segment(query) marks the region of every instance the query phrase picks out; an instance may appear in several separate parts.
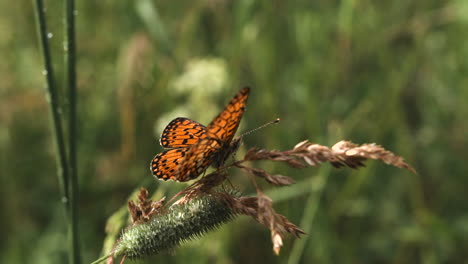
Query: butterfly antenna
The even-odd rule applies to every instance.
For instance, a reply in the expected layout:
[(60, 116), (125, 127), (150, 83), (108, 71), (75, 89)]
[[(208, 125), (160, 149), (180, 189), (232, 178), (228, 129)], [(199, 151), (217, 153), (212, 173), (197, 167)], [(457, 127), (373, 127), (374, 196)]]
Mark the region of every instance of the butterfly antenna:
[(242, 137), (257, 131), (258, 130), (262, 129), (270, 125), (275, 124), (280, 122), (280, 118), (276, 118), (275, 120), (269, 122), (262, 125), (261, 126), (246, 132), (240, 135), (241, 139)]

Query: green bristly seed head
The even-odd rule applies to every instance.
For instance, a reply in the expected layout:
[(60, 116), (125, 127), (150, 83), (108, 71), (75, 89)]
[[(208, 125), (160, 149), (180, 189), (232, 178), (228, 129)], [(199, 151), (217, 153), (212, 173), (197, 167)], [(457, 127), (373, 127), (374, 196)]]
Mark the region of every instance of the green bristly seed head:
[(234, 218), (235, 214), (220, 196), (206, 195), (191, 200), (181, 205), (175, 205), (170, 208), (167, 213), (153, 217), (150, 221), (133, 226), (124, 231), (114, 251), (114, 256), (121, 256), (125, 255), (129, 258), (139, 258), (160, 253), (162, 251), (173, 249), (183, 242), (199, 236), (209, 231)]

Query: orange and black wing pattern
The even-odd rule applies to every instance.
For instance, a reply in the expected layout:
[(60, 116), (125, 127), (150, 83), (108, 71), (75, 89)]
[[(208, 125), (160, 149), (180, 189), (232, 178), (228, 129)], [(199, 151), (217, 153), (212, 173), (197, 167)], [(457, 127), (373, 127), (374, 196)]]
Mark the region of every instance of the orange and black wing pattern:
[[(180, 117), (171, 121), (166, 127), (160, 137), (160, 143), (162, 147), (170, 149), (156, 155), (153, 159), (150, 165), (151, 172), (159, 179), (168, 180), (184, 181), (178, 179), (179, 172), (181, 164), (184, 162), (186, 155), (190, 150), (190, 146), (195, 145), (202, 139), (207, 137), (206, 131), (206, 127), (195, 121), (185, 118)], [(197, 168), (192, 168), (187, 172), (191, 175), (197, 174), (196, 173)]]
[(184, 158), (183, 162), (180, 166), (176, 174), (176, 179), (182, 182), (194, 179), (204, 172), (213, 162), (214, 155), (220, 150), (220, 146), (218, 142), (211, 138), (204, 138), (195, 145), (189, 148)]
[(171, 180), (183, 182), (196, 178), (206, 170), (211, 165), (213, 156), (219, 149), (219, 145), (216, 140), (209, 138), (204, 138), (197, 143), (197, 144), (187, 148), (176, 148), (167, 150), (155, 156), (151, 163), (150, 168), (154, 176), (155, 176), (159, 179), (166, 180)]
[(238, 92), (231, 100), (226, 106), (220, 114), (207, 126), (207, 132), (209, 137), (213, 137), (219, 140), (224, 143), (229, 143), (234, 136), (237, 130), (244, 112), (247, 101), (250, 91), (250, 87), (245, 87)]
[(160, 142), (162, 146), (169, 149), (155, 156), (150, 164), (150, 168), (153, 174), (159, 179), (165, 180), (186, 181), (197, 178), (201, 174), (212, 164), (219, 153), (225, 151), (224, 148), (229, 145), (238, 127), (244, 112), (250, 89), (248, 87), (240, 90), (226, 106), (222, 112), (206, 127), (199, 123), (186, 118), (177, 118), (170, 122), (164, 130), (161, 136)]
[(178, 172), (180, 165), (183, 161), (186, 154), (188, 150), (187, 148), (176, 148), (174, 149), (170, 149), (156, 155), (153, 159), (150, 165), (150, 168), (154, 176), (159, 179), (166, 180), (177, 180), (176, 173)]
[(187, 147), (196, 144), (201, 138), (205, 138), (207, 135), (205, 126), (197, 122), (187, 118), (183, 118), (179, 117), (171, 121), (166, 127), (161, 135), (160, 139), (160, 143), (162, 147), (166, 148), (170, 148)]

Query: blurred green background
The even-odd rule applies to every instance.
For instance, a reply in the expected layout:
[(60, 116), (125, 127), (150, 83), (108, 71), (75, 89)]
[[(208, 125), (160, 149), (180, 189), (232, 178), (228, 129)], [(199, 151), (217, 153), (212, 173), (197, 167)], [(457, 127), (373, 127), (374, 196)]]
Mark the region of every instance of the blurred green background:
[[(241, 217), (198, 240), (187, 243), (172, 253), (156, 256), (141, 263), (465, 263), (468, 258), (468, 141), (468, 2), (463, 0), (369, 1), (255, 1), (251, 0), (169, 1), (136, 0), (132, 1), (77, 1), (78, 82), (80, 217), (80, 238), (84, 264), (97, 259), (102, 250), (107, 219), (126, 203), (131, 193), (143, 185), (159, 198), (173, 194), (186, 185), (153, 180), (148, 163), (161, 149), (157, 140), (164, 126), (173, 118), (183, 115), (207, 125), (229, 99), (244, 85), (251, 85), (252, 91), (240, 131), (247, 131), (279, 116), (283, 122), (245, 137), (243, 150), (254, 146), (285, 151), (304, 139), (330, 146), (343, 138), (358, 143), (375, 142), (404, 157), (418, 171), (418, 175), (373, 161), (361, 170), (334, 169), (328, 163), (319, 168), (296, 170), (268, 162), (253, 164), (271, 172), (293, 177), (299, 183), (290, 187), (274, 188), (266, 184), (261, 185), (273, 199), (275, 208), (309, 233), (300, 240), (287, 239), (279, 257), (273, 255), (269, 231), (248, 217)], [(1, 1), (0, 6), (0, 128), (1, 220), (0, 263), (64, 263), (66, 259), (66, 224), (58, 186), (49, 112), (44, 90), (44, 82), (32, 1)], [(48, 1), (47, 10), (54, 64), (60, 89), (63, 82), (63, 2)], [(231, 170), (233, 181), (246, 195), (253, 192), (246, 178), (236, 170)]]

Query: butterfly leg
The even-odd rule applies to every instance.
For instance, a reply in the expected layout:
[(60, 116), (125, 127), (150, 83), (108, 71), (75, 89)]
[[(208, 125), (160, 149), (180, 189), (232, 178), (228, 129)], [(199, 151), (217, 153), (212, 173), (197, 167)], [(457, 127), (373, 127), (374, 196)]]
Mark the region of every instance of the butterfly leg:
[[(225, 175), (226, 176), (225, 179), (229, 184), (232, 190), (234, 187), (232, 183), (227, 174), (227, 169), (225, 168), (218, 167), (217, 169), (217, 173), (220, 177)], [(225, 182), (223, 179), (222, 186), (224, 192), (228, 191), (226, 189)], [(225, 171), (222, 171), (223, 170)]]

